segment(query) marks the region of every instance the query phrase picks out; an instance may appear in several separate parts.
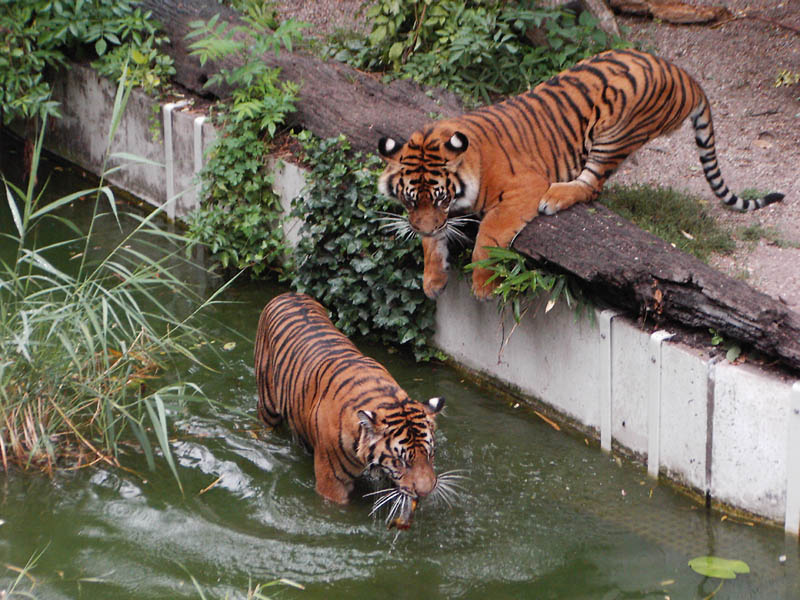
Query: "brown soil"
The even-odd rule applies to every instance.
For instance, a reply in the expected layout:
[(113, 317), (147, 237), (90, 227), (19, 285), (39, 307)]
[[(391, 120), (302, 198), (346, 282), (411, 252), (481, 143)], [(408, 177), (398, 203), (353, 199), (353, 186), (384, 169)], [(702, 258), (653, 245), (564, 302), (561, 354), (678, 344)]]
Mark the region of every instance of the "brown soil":
[[(734, 255), (714, 257), (712, 264), (732, 276), (741, 277), (755, 287), (800, 311), (800, 120), (800, 85), (774, 87), (779, 70), (800, 71), (800, 3), (796, 0), (690, 0), (697, 5), (725, 5), (733, 15), (733, 19), (718, 25), (670, 25), (645, 18), (617, 16), (620, 25), (629, 28), (628, 37), (642, 47), (674, 62), (692, 74), (704, 88), (712, 106), (719, 162), (727, 185), (736, 192), (751, 188), (764, 192), (779, 191), (786, 195), (784, 202), (771, 205), (755, 213), (739, 214), (724, 209), (709, 190), (699, 166), (691, 129), (687, 122), (676, 134), (654, 140), (629, 159), (611, 181), (622, 183), (646, 183), (686, 190), (706, 201), (716, 217), (735, 231), (756, 223), (775, 230), (778, 235), (755, 242), (740, 242)], [(295, 1), (283, 0), (277, 4), (282, 15), (314, 23), (314, 33), (328, 33), (338, 29), (363, 28), (363, 17), (354, 16), (362, 0), (321, 0)]]

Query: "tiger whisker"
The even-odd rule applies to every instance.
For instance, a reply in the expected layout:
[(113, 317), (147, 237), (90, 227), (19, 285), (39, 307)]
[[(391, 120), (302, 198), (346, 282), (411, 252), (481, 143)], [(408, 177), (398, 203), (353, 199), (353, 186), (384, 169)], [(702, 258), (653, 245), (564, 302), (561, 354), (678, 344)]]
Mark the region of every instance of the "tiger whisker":
[(391, 522), (394, 517), (404, 506), (407, 497), (403, 494), (399, 494), (390, 508), (389, 513), (386, 519), (386, 522)]
[(469, 224), (476, 224), (480, 223), (481, 219), (477, 215), (473, 214), (468, 214), (464, 215), (451, 217), (447, 221), (458, 226), (461, 226)]
[(369, 516), (371, 516), (377, 512), (382, 507), (386, 504), (390, 502), (397, 503), (397, 501), (402, 494), (399, 490), (394, 489), (389, 491), (383, 496), (377, 499), (376, 500), (371, 511), (370, 510)]
[(435, 502), (440, 501), (447, 505), (451, 509), (453, 504), (459, 499), (466, 490), (459, 482), (462, 480), (470, 479), (464, 474), (465, 470), (453, 470), (440, 474), (437, 478), (436, 485), (431, 493), (431, 497)]
[(393, 487), (388, 487), (390, 488), (385, 488), (371, 492), (366, 493), (362, 496), (364, 497), (372, 496), (393, 492), (397, 492), (397, 488)]

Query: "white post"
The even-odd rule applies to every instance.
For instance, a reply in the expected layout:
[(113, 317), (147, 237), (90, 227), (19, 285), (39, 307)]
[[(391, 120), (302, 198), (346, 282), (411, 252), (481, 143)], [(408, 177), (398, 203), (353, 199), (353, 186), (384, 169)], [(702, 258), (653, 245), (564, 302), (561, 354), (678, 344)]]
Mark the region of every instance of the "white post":
[(787, 474), (786, 497), (785, 531), (794, 535), (800, 535), (800, 381), (793, 384), (790, 395), (787, 440), (787, 449), (786, 470)]
[(648, 455), (647, 459), (648, 475), (653, 478), (658, 479), (660, 464), (660, 435), (662, 394), (661, 377), (661, 355), (662, 343), (674, 335), (668, 332), (660, 330), (655, 332), (650, 336), (649, 345), (648, 390)]
[(186, 101), (182, 101), (175, 103), (169, 103), (164, 105), (162, 109), (164, 132), (164, 144), (166, 175), (166, 196), (165, 203), (169, 203), (166, 211), (169, 218), (174, 220), (176, 209), (174, 201), (175, 193), (174, 170), (174, 152), (172, 134), (172, 113), (174, 109), (179, 108), (189, 103)]
[(612, 447), (612, 387), (613, 383), (612, 370), (612, 321), (619, 313), (612, 310), (604, 310), (599, 313), (598, 319), (600, 335), (600, 349), (598, 359), (598, 386), (600, 441), (601, 449), (606, 452), (610, 452)]

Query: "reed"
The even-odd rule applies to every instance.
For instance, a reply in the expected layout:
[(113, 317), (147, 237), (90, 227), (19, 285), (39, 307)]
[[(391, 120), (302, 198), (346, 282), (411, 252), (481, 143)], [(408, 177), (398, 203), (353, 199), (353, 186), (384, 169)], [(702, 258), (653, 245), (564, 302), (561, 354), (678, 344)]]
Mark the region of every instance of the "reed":
[[(5, 200), (10, 213), (11, 231), (1, 231), (3, 252), (0, 256), (0, 463), (6, 471), (13, 466), (51, 471), (59, 467), (76, 468), (100, 462), (117, 466), (124, 450), (133, 447), (143, 452), (151, 469), (154, 465), (154, 451), (159, 448), (177, 480), (178, 474), (169, 446), (167, 414), (180, 404), (201, 397), (199, 387), (185, 381), (157, 386), (158, 377), (178, 356), (199, 363), (191, 348), (204, 339), (202, 331), (191, 325), (194, 314), (215, 299), (203, 300), (180, 277), (188, 242), (182, 235), (162, 229), (157, 223), (161, 209), (145, 216), (127, 213), (126, 220), (133, 219), (133, 226), (123, 231), (120, 209), (112, 189), (104, 183), (106, 167), (99, 185), (44, 203), (35, 183), (45, 129), (44, 124), (35, 146), (31, 173), (25, 190), (4, 179)], [(86, 196), (93, 198), (94, 208), (88, 231), (58, 213), (61, 208)], [(119, 232), (119, 241), (108, 250), (96, 249), (97, 232), (111, 223)], [(118, 89), (109, 139), (110, 146), (129, 92), (122, 82)], [(65, 239), (43, 243), (45, 230), (57, 223), (71, 233)], [(127, 163), (136, 159), (131, 155), (107, 155)]]

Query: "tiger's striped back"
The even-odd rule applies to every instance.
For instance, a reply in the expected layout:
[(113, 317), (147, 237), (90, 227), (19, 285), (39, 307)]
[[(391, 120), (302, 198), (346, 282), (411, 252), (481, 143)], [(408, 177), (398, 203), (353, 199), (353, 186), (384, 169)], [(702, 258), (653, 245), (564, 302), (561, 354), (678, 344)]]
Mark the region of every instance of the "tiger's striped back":
[(382, 470), (404, 494), (415, 498), (427, 495), (437, 485), (432, 466), (434, 447), (434, 415), (441, 410), (443, 400), (435, 398), (423, 403), (411, 400), (382, 365), (361, 353), (349, 339), (337, 330), (320, 304), (305, 294), (287, 293), (275, 298), (266, 305), (259, 320), (254, 354), (259, 417), (272, 428), (285, 420), (296, 438), (314, 452), (317, 489), (324, 497), (340, 502), (346, 502), (355, 479), (371, 468)]

